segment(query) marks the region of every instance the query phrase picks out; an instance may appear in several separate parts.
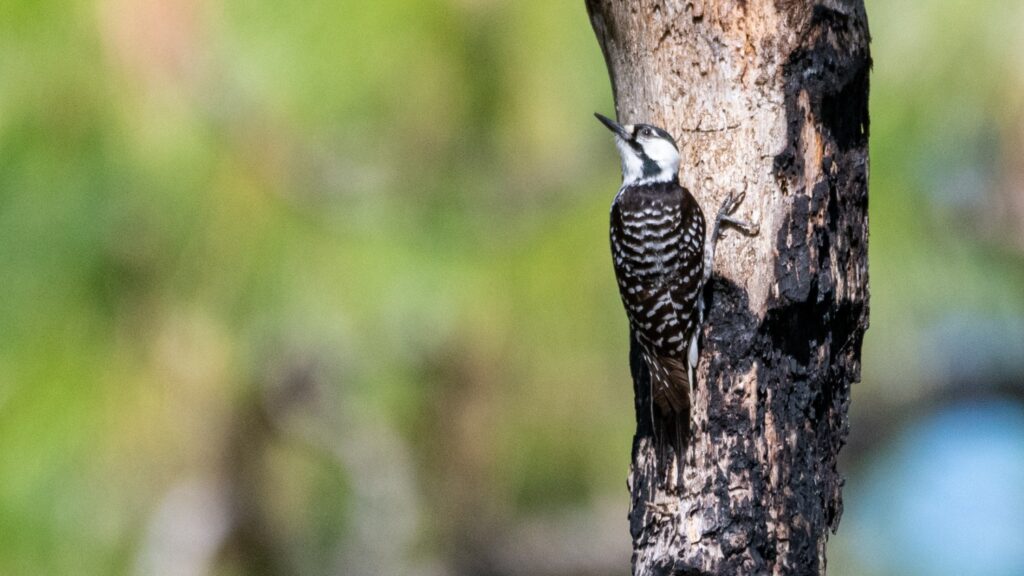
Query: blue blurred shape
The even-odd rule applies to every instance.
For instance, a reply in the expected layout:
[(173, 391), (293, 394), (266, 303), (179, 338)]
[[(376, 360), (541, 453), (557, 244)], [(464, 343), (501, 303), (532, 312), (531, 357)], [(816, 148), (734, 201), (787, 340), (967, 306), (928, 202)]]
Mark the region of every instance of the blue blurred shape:
[(932, 414), (911, 426), (870, 468), (865, 482), (859, 491), (854, 485), (847, 494), (848, 518), (859, 559), (870, 571), (881, 574), (980, 576), (1024, 575), (1024, 406), (1010, 401), (993, 400), (952, 406)]

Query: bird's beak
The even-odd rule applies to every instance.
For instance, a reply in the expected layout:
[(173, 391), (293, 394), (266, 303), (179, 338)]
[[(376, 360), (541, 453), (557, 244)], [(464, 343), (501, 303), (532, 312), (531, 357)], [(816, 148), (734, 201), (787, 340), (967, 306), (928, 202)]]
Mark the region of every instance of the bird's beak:
[(599, 113), (595, 113), (595, 117), (600, 121), (608, 128), (624, 140), (629, 140), (630, 136), (626, 129), (623, 126)]

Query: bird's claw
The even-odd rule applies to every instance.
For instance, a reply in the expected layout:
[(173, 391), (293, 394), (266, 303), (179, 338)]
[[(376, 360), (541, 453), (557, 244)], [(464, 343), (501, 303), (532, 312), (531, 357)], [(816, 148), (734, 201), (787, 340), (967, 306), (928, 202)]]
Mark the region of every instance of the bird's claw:
[(740, 191), (738, 192), (730, 192), (720, 208), (719, 215), (724, 216), (731, 214), (739, 207), (745, 197), (745, 191)]
[(735, 192), (730, 195), (731, 203), (729, 207), (729, 212), (730, 214), (736, 210), (745, 198), (746, 193), (744, 189), (743, 191)]
[(745, 198), (746, 190), (730, 192), (721, 206), (717, 219), (718, 223), (727, 223), (740, 229), (749, 235), (757, 235), (759, 232), (759, 224), (744, 221), (731, 217)]

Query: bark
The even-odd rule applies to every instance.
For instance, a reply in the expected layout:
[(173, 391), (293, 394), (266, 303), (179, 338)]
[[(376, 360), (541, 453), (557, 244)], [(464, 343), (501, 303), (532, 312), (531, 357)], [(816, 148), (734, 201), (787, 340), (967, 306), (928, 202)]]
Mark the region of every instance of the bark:
[(867, 326), (867, 229), (869, 32), (862, 0), (587, 0), (587, 8), (610, 72), (619, 121), (660, 124), (677, 137), (682, 155), (681, 183), (696, 195), (709, 219), (730, 190), (745, 190), (746, 198), (735, 216), (760, 223), (761, 234), (750, 238), (727, 230), (719, 244), (714, 275), (706, 295), (707, 315), (683, 474), (662, 473), (652, 443), (647, 371), (632, 358), (637, 420), (629, 482), (634, 574), (823, 574), (828, 531), (836, 529), (842, 509), (838, 453), (847, 438), (850, 385), (859, 379), (861, 342)]

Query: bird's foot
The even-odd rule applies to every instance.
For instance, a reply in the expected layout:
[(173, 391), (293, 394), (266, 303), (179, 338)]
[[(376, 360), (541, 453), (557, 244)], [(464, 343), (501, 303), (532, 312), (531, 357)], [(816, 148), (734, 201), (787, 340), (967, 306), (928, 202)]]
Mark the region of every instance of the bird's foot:
[(715, 230), (717, 231), (723, 222), (739, 229), (747, 235), (757, 235), (759, 231), (759, 224), (738, 219), (731, 216), (742, 202), (745, 197), (745, 191), (730, 192), (720, 208), (716, 217)]

